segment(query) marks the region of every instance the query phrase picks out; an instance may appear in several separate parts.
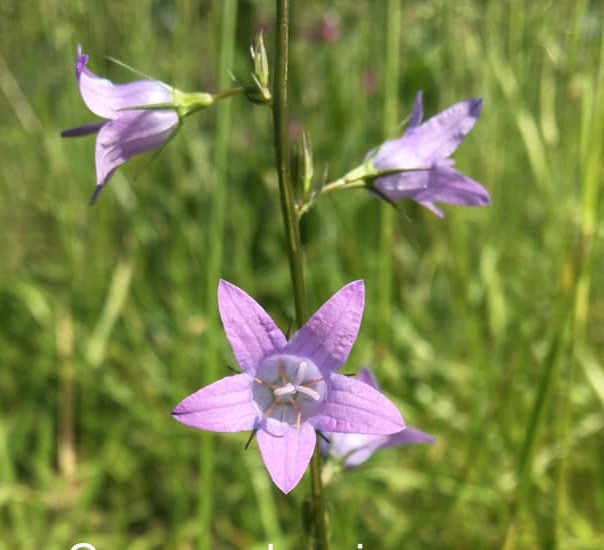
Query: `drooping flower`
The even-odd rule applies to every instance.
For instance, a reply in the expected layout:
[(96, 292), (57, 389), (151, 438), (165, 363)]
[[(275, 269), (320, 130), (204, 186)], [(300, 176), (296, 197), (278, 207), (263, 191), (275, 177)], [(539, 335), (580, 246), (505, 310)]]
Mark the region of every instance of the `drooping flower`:
[(380, 176), (374, 179), (371, 184), (376, 193), (390, 201), (396, 201), (402, 199), (411, 199), (423, 205), (442, 218), (443, 214), (433, 203), (438, 202), (469, 206), (483, 206), (490, 203), (490, 197), (487, 191), (478, 183), (454, 169), (454, 160), (449, 157), (458, 147), (472, 128), (480, 115), (483, 103), (482, 99), (471, 99), (457, 103), (422, 123), (423, 111), (422, 92), (418, 92), (416, 99), (406, 130), (401, 137), (386, 142), (367, 156), (375, 171), (405, 170)]
[[(92, 112), (106, 120), (95, 123), (63, 131), (61, 135), (65, 137), (76, 137), (97, 133), (95, 154), (96, 172), (96, 186), (90, 202), (95, 202), (100, 192), (115, 170), (119, 166), (135, 155), (162, 147), (174, 133), (178, 127), (183, 114), (178, 100), (183, 93), (159, 81), (147, 79), (123, 84), (115, 84), (108, 80), (97, 76), (87, 68), (88, 57), (78, 45), (76, 61), (76, 77), (81, 95), (86, 105)], [(197, 98), (211, 105), (212, 97), (208, 94), (196, 94)]]
[(316, 444), (316, 431), (386, 435), (399, 432), (404, 426), (403, 419), (393, 403), (375, 389), (362, 382), (336, 373), (346, 360), (359, 330), (364, 304), (364, 285), (361, 280), (348, 284), (331, 297), (288, 341), (263, 308), (241, 289), (225, 281), (219, 281), (218, 302), (221, 319), (235, 357), (244, 372), (221, 379), (183, 399), (174, 409), (172, 415), (179, 422), (198, 429), (216, 432), (234, 432), (254, 430), (262, 458), (273, 481), (283, 492), (288, 493), (298, 484), (310, 460)]
[[(346, 468), (354, 468), (366, 461), (375, 452), (383, 448), (422, 443), (432, 443), (436, 440), (432, 436), (408, 425), (404, 429), (396, 433), (388, 435), (378, 435), (347, 433), (324, 433), (325, 437), (329, 440), (329, 444), (321, 440), (321, 447), (324, 454), (328, 454), (336, 459)], [(356, 375), (356, 379), (379, 391), (379, 386), (371, 370), (363, 367)]]

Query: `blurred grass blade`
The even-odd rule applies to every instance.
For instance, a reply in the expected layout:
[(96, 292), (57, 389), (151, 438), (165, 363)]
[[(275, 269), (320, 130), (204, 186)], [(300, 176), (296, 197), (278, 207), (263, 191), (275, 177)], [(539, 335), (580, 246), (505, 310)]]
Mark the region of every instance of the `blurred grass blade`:
[(107, 350), (108, 340), (121, 312), (128, 294), (131, 282), (133, 269), (133, 259), (130, 255), (129, 257), (120, 259), (114, 271), (108, 293), (101, 314), (88, 342), (86, 349), (86, 359), (92, 366), (97, 367), (103, 362)]

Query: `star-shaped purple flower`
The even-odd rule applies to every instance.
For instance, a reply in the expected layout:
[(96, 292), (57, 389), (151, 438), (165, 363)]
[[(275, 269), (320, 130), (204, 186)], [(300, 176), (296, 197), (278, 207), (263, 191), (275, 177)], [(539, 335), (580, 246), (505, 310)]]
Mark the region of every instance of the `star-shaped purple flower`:
[(135, 107), (151, 107), (155, 105), (173, 104), (174, 100), (172, 88), (161, 82), (153, 80), (141, 80), (123, 84), (115, 84), (94, 74), (87, 67), (88, 57), (78, 45), (76, 64), (76, 76), (82, 98), (91, 112), (107, 120), (63, 131), (61, 135), (65, 137), (76, 137), (97, 133), (95, 158), (97, 183), (90, 203), (95, 202), (101, 190), (117, 167), (124, 163), (133, 156), (162, 146), (179, 126), (179, 115), (175, 109), (129, 109)]
[(288, 493), (298, 484), (311, 458), (316, 442), (316, 431), (386, 435), (398, 432), (404, 427), (402, 416), (392, 402), (375, 389), (357, 380), (336, 373), (346, 360), (357, 336), (364, 307), (364, 283), (360, 281), (350, 283), (336, 293), (288, 341), (263, 308), (241, 289), (225, 281), (219, 281), (218, 302), (221, 319), (236, 359), (244, 373), (226, 377), (188, 396), (176, 406), (172, 413), (176, 420), (194, 428), (217, 432), (233, 432), (257, 430), (256, 437), (263, 460), (273, 481), (283, 492)]
[(422, 123), (423, 111), (422, 92), (418, 92), (416, 100), (406, 129), (401, 137), (386, 142), (380, 146), (372, 160), (375, 170), (407, 170), (377, 177), (372, 184), (378, 194), (391, 201), (403, 199), (411, 199), (423, 205), (442, 218), (443, 214), (433, 203), (438, 202), (469, 206), (483, 206), (490, 203), (489, 194), (480, 184), (457, 171), (453, 169), (454, 161), (450, 157), (473, 127), (480, 115), (483, 103), (482, 99), (471, 99), (457, 103)]
[[(347, 433), (323, 433), (329, 441), (329, 445), (321, 439), (322, 453), (331, 455), (342, 463), (345, 468), (354, 468), (366, 461), (375, 452), (383, 448), (422, 443), (434, 443), (435, 439), (430, 435), (408, 425), (404, 429), (396, 433), (388, 435), (378, 435)], [(379, 386), (371, 370), (363, 367), (356, 375), (356, 379), (379, 391)]]

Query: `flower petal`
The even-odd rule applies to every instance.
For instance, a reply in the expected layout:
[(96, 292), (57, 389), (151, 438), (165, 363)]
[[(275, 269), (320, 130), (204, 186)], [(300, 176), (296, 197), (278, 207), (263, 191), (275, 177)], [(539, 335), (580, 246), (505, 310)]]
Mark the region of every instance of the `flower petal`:
[(272, 352), (280, 350), (286, 345), (286, 340), (284, 335), (264, 309), (251, 297), (241, 289), (227, 281), (221, 280), (218, 287), (218, 305), (222, 322), (236, 359), (243, 371), (254, 374), (260, 360)]
[(472, 129), (481, 113), (483, 100), (476, 98), (460, 102), (439, 113), (418, 127), (410, 129), (405, 135), (405, 146), (416, 150), (425, 161), (434, 161), (447, 157), (453, 153)]
[(364, 383), (377, 390), (380, 391), (379, 385), (372, 371), (366, 367), (362, 367), (357, 373), (355, 377), (359, 381)]
[(223, 378), (201, 389), (182, 400), (172, 411), (172, 416), (178, 421), (186, 425), (199, 429), (216, 432), (236, 432), (254, 429), (261, 414), (254, 402), (252, 390), (254, 382), (253, 378), (244, 373)]
[(283, 352), (311, 359), (319, 368), (324, 373), (337, 370), (345, 362), (356, 339), (361, 322), (364, 306), (364, 282), (360, 280), (347, 284), (335, 294), (308, 320), (304, 326), (295, 333)]
[(97, 186), (92, 202), (96, 199), (100, 190), (106, 183), (116, 168), (133, 156), (160, 147), (167, 141), (179, 124), (179, 119), (176, 112), (169, 110), (149, 110), (147, 111), (130, 111), (122, 112), (119, 117), (106, 123), (100, 128), (96, 142), (96, 151), (95, 155), (96, 163)]
[(477, 182), (447, 166), (440, 166), (432, 169), (398, 173), (378, 178), (374, 184), (384, 196), (393, 201), (404, 199), (412, 199), (423, 204), (425, 203), (440, 202), (458, 205), (473, 206), (484, 206), (490, 203), (489, 193)]
[(119, 114), (121, 109), (128, 107), (166, 103), (173, 103), (173, 94), (169, 87), (159, 81), (151, 80), (141, 80), (123, 84), (114, 84), (110, 80), (99, 77), (93, 73), (86, 67), (88, 60), (88, 55), (82, 53), (79, 46), (76, 61), (76, 76), (82, 97), (87, 107), (94, 113), (104, 118), (111, 119), (116, 118)]
[(317, 430), (324, 432), (347, 432), (361, 434), (387, 435), (398, 432), (404, 428), (404, 422), (400, 413), (394, 404), (380, 392), (366, 384), (355, 379), (332, 373), (328, 389), (327, 399), (320, 413), (308, 419)]
[[(285, 430), (279, 426), (275, 431), (283, 435), (273, 435), (263, 429), (259, 430), (257, 434), (258, 445), (265, 465), (274, 483), (285, 493), (289, 493), (300, 481), (310, 461), (316, 442), (316, 437), (313, 427), (307, 423), (302, 423), (300, 427), (287, 426)], [(275, 423), (276, 421), (268, 420)]]
[(412, 126), (418, 115), (418, 106), (416, 101), (409, 125), (405, 133), (400, 138), (385, 142), (380, 148), (373, 161), (374, 165), (378, 170), (399, 169), (427, 168), (436, 162), (447, 157), (453, 153), (473, 127), (480, 114), (482, 107), (482, 99), (470, 99), (456, 104), (438, 114), (419, 126)]
[(425, 433), (418, 429), (407, 425), (405, 429), (398, 433), (389, 435), (384, 443), (379, 447), (402, 446), (412, 444), (418, 444), (423, 443), (430, 444), (435, 442), (435, 438), (429, 434)]
[(416, 98), (407, 126), (407, 130), (418, 127), (421, 123), (423, 116), (423, 91), (418, 91)]
[(365, 434), (345, 433), (332, 433), (327, 436), (331, 442), (328, 448), (330, 454), (339, 459), (344, 459), (347, 467), (349, 462), (354, 456), (355, 460), (353, 465), (355, 466), (360, 464), (366, 460), (381, 446), (385, 443), (390, 436)]

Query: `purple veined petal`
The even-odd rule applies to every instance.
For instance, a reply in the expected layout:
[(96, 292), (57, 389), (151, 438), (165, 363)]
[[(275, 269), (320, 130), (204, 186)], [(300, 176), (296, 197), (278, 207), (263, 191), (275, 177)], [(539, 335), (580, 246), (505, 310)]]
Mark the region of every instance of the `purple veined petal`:
[(240, 288), (224, 280), (220, 280), (218, 288), (218, 304), (220, 315), (226, 334), (238, 363), (245, 373), (255, 374), (257, 366), (261, 359), (274, 352), (282, 349), (286, 344), (286, 338), (265, 310), (250, 296)]
[(80, 137), (92, 134), (98, 133), (100, 129), (106, 122), (99, 122), (69, 129), (63, 130), (61, 133), (61, 137), (65, 137), (69, 138), (76, 137)]
[(420, 90), (417, 94), (412, 111), (407, 126), (407, 130), (412, 129), (417, 127), (421, 124), (423, 116), (423, 92)]
[(389, 170), (394, 169), (409, 170), (422, 167), (427, 166), (421, 152), (412, 147), (409, 147), (406, 143), (407, 138), (406, 133), (399, 138), (387, 141), (380, 146), (373, 160), (374, 167), (378, 170)]
[(310, 358), (324, 374), (339, 369), (346, 360), (355, 341), (360, 327), (364, 306), (365, 293), (363, 280), (359, 280), (346, 285), (325, 302), (321, 307), (294, 335), (284, 351), (291, 354)]
[(429, 172), (429, 182), (427, 187), (423, 189), (415, 195), (414, 199), (420, 203), (429, 202), (441, 202), (455, 205), (472, 206), (485, 206), (490, 204), (490, 196), (486, 189), (477, 182), (455, 170), (448, 168), (437, 168)]
[(159, 81), (149, 80), (141, 80), (123, 84), (114, 84), (110, 80), (99, 77), (87, 69), (88, 55), (82, 53), (79, 46), (76, 62), (76, 75), (81, 95), (87, 107), (94, 113), (101, 117), (108, 119), (114, 119), (120, 114), (120, 110), (128, 107), (168, 103), (173, 102), (173, 94), (169, 87)]
[(358, 466), (371, 457), (371, 455), (380, 450), (391, 447), (405, 446), (415, 444), (429, 444), (434, 443), (435, 439), (430, 435), (408, 425), (406, 428), (395, 434), (387, 436), (381, 436), (345, 433), (336, 433), (329, 436), (331, 444), (328, 448), (329, 452), (336, 457), (342, 459), (346, 468), (353, 468)]
[(446, 158), (454, 152), (474, 126), (482, 110), (483, 100), (478, 98), (474, 98), (457, 103), (434, 116), (418, 127), (410, 129), (405, 135), (404, 147), (417, 151), (419, 157), (424, 160), (424, 164)]
[(117, 119), (106, 122), (100, 129), (97, 137), (95, 157), (96, 164), (97, 186), (92, 202), (118, 166), (124, 163), (133, 156), (162, 146), (169, 138), (178, 126), (179, 120), (177, 113), (170, 110), (152, 110), (148, 111), (131, 111), (123, 112)]
[(235, 432), (251, 430), (256, 427), (261, 414), (253, 399), (252, 389), (254, 382), (252, 377), (244, 373), (223, 378), (201, 389), (182, 400), (172, 411), (172, 416), (178, 421), (188, 426), (199, 429), (216, 432)]
[(372, 371), (366, 367), (362, 367), (357, 373), (355, 377), (358, 381), (362, 382), (379, 391), (380, 391), (380, 387)]
[(400, 446), (415, 444), (430, 444), (435, 442), (435, 438), (429, 434), (425, 433), (418, 429), (407, 425), (406, 428), (400, 432), (387, 436), (385, 441), (379, 447)]
[[(389, 436), (367, 436), (373, 438), (373, 440), (368, 442), (363, 446), (357, 448), (346, 455), (344, 462), (345, 468), (353, 468), (357, 467), (366, 461), (377, 451), (384, 446), (384, 440)], [(349, 436), (353, 434), (345, 434)]]
[[(380, 146), (374, 160), (374, 167), (380, 170), (393, 169), (408, 169), (420, 167), (424, 165), (424, 160), (420, 152), (406, 145), (407, 140), (406, 136), (410, 130), (418, 127), (421, 123), (423, 115), (423, 93), (419, 90), (405, 131), (401, 137), (387, 141)], [(371, 157), (375, 150), (372, 150), (364, 159), (366, 160)]]
[(404, 199), (411, 199), (431, 207), (426, 203), (439, 202), (468, 206), (484, 206), (490, 203), (490, 195), (480, 184), (455, 170), (446, 166), (441, 166), (426, 170), (421, 170), (399, 173), (381, 177), (376, 180), (374, 184), (387, 198), (393, 201)]
[(387, 435), (398, 432), (405, 427), (402, 416), (394, 404), (379, 391), (366, 384), (355, 379), (336, 374), (331, 374), (327, 399), (321, 412), (308, 420), (315, 428), (323, 432), (345, 432), (361, 434)]
[(453, 153), (473, 127), (479, 117), (482, 107), (482, 99), (470, 99), (456, 104), (438, 114), (419, 126), (412, 125), (419, 117), (419, 109), (417, 100), (407, 129), (401, 138), (385, 142), (380, 148), (374, 160), (374, 166), (379, 170), (425, 168), (446, 158)]
[(312, 426), (304, 422), (300, 427), (288, 426), (283, 432), (283, 436), (275, 436), (262, 429), (258, 431), (256, 436), (262, 458), (271, 478), (278, 488), (285, 493), (289, 493), (300, 481), (309, 463), (316, 444), (316, 435)]
[(355, 466), (365, 461), (378, 449), (386, 442), (389, 436), (365, 434), (343, 433), (334, 433), (327, 436), (330, 440), (329, 452), (334, 456), (340, 459), (345, 458), (347, 467), (349, 459), (355, 457)]

